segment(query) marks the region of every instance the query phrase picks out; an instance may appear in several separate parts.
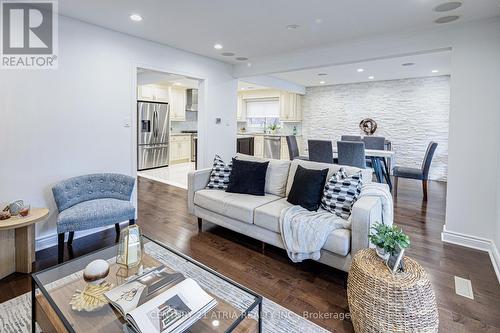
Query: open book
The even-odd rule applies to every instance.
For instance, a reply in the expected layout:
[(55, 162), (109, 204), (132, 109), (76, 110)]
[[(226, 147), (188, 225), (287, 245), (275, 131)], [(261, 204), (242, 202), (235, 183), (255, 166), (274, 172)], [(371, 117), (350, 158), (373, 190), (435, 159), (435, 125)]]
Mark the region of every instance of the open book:
[(216, 300), (205, 292), (195, 281), (189, 278), (185, 279), (180, 273), (168, 274), (161, 267), (109, 291), (105, 295), (113, 306), (121, 313), (134, 330), (140, 333), (171, 333), (182, 332), (201, 318), (217, 304)]

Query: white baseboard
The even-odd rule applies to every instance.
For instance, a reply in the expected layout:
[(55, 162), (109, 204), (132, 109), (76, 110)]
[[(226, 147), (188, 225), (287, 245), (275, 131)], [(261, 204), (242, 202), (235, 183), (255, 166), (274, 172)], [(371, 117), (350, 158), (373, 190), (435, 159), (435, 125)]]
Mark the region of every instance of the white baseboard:
[[(55, 234), (54, 235), (50, 235), (40, 238), (36, 239), (35, 243), (35, 247), (36, 251), (37, 251), (48, 248), (54, 246), (56, 246), (58, 242), (58, 236), (59, 235)], [(75, 232), (75, 236), (74, 239), (76, 239), (102, 231), (108, 229), (114, 228), (114, 224), (109, 226), (77, 232)], [(69, 235), (66, 235), (66, 240), (68, 236)]]
[(490, 257), (491, 261), (499, 283), (500, 283), (500, 255), (498, 250), (495, 244), (492, 240), (473, 236), (465, 234), (450, 231), (446, 230), (446, 226), (443, 226), (443, 231), (441, 235), (441, 238), (443, 242), (449, 243), (484, 251), (488, 253)]

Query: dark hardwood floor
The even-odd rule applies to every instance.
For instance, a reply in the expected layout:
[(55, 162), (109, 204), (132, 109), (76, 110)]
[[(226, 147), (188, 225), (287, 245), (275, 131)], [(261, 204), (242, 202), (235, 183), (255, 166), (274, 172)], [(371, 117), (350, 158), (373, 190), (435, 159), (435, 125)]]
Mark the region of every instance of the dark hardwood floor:
[[(340, 317), (347, 312), (347, 302), (344, 284), (345, 273), (315, 262), (296, 264), (290, 262), (284, 250), (268, 246), (265, 255), (260, 252), (261, 246), (260, 242), (204, 221), (202, 233), (198, 233), (196, 219), (187, 213), (187, 192), (182, 189), (145, 179), (140, 177), (138, 182), (139, 212), (138, 222), (145, 234), (167, 243), (234, 280), (245, 285), (266, 297), (301, 315), (306, 311), (313, 317), (309, 319), (328, 330), (338, 332), (352, 332), (352, 324), (347, 320), (323, 319), (316, 316), (319, 312), (336, 314)], [(428, 204), (422, 203), (420, 183), (401, 179), (395, 205), (395, 223), (411, 236), (412, 244), (407, 254), (418, 260), (428, 272), (436, 294), (440, 315), (440, 332), (500, 332), (500, 287), (487, 253), (441, 242), (440, 237), (445, 216), (446, 188), (444, 183), (430, 181)], [(73, 255), (78, 256), (115, 242), (114, 228), (101, 233), (74, 240)], [(30, 290), (29, 276), (21, 274), (14, 274), (0, 281), (0, 303)], [(474, 300), (456, 295), (454, 289), (454, 275), (472, 280)], [(36, 270), (55, 265), (57, 259), (57, 249), (55, 247), (37, 252)]]

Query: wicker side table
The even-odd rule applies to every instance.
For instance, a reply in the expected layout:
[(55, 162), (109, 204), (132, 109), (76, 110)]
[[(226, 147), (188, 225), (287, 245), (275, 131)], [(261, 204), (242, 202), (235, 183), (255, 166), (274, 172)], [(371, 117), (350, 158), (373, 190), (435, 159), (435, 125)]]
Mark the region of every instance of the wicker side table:
[(378, 257), (373, 249), (366, 249), (358, 252), (353, 259), (348, 276), (348, 285), (347, 289), (349, 306), (353, 325), (356, 332), (438, 332), (438, 312), (434, 293), (430, 282), (424, 269), (414, 260), (404, 257), (405, 272), (394, 274), (390, 272), (383, 261)]

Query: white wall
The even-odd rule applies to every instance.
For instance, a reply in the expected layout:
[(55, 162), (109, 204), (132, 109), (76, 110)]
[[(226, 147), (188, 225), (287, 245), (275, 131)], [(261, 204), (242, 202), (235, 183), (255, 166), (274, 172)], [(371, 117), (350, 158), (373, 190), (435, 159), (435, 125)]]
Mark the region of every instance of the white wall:
[(339, 140), (342, 134), (365, 135), (359, 127), (360, 120), (368, 117), (377, 121), (378, 128), (374, 136), (383, 136), (391, 140), (393, 149), (396, 153), (396, 161), (398, 165), (420, 168), (429, 141), (438, 141), (438, 148), (435, 153), (430, 172), (430, 179), (441, 180), (446, 180), (448, 152), (448, 125), (450, 102), (450, 76), (435, 77), (395, 80), (336, 85), (307, 88), (306, 93), (303, 98), (303, 120), (302, 124), (303, 148), (307, 147), (307, 139), (314, 139)]
[[(37, 225), (37, 240), (55, 234), (56, 209), (51, 192), (51, 185), (67, 177), (96, 172), (117, 172), (134, 175), (136, 154), (133, 145), (135, 141), (135, 63), (145, 67), (205, 79), (200, 90), (200, 119), (199, 138), (202, 165), (208, 166), (216, 152), (227, 159), (235, 153), (235, 146), (227, 143), (236, 141), (236, 100), (237, 82), (231, 75), (232, 66), (217, 61), (66, 18), (61, 17), (59, 23), (59, 68), (55, 70), (5, 70), (0, 72), (0, 112), (1, 116), (0, 143), (0, 203), (22, 198), (35, 206), (49, 207), (51, 211), (49, 222)], [(132, 121), (134, 126), (128, 128), (123, 126), (125, 120)], [(222, 125), (215, 125), (215, 117), (222, 117)]]
[(500, 174), (499, 152), (500, 133), (499, 129), (500, 121), (500, 20), (486, 28), (462, 29), (454, 40), (452, 55), (451, 105), (449, 152), (449, 176), (446, 219), (446, 231), (452, 235), (458, 234), (469, 235), (478, 238), (475, 246), (480, 247), (483, 240), (496, 242), (496, 248), (500, 247), (500, 235), (498, 225), (500, 218), (500, 211), (498, 207), (500, 194), (499, 180)]

